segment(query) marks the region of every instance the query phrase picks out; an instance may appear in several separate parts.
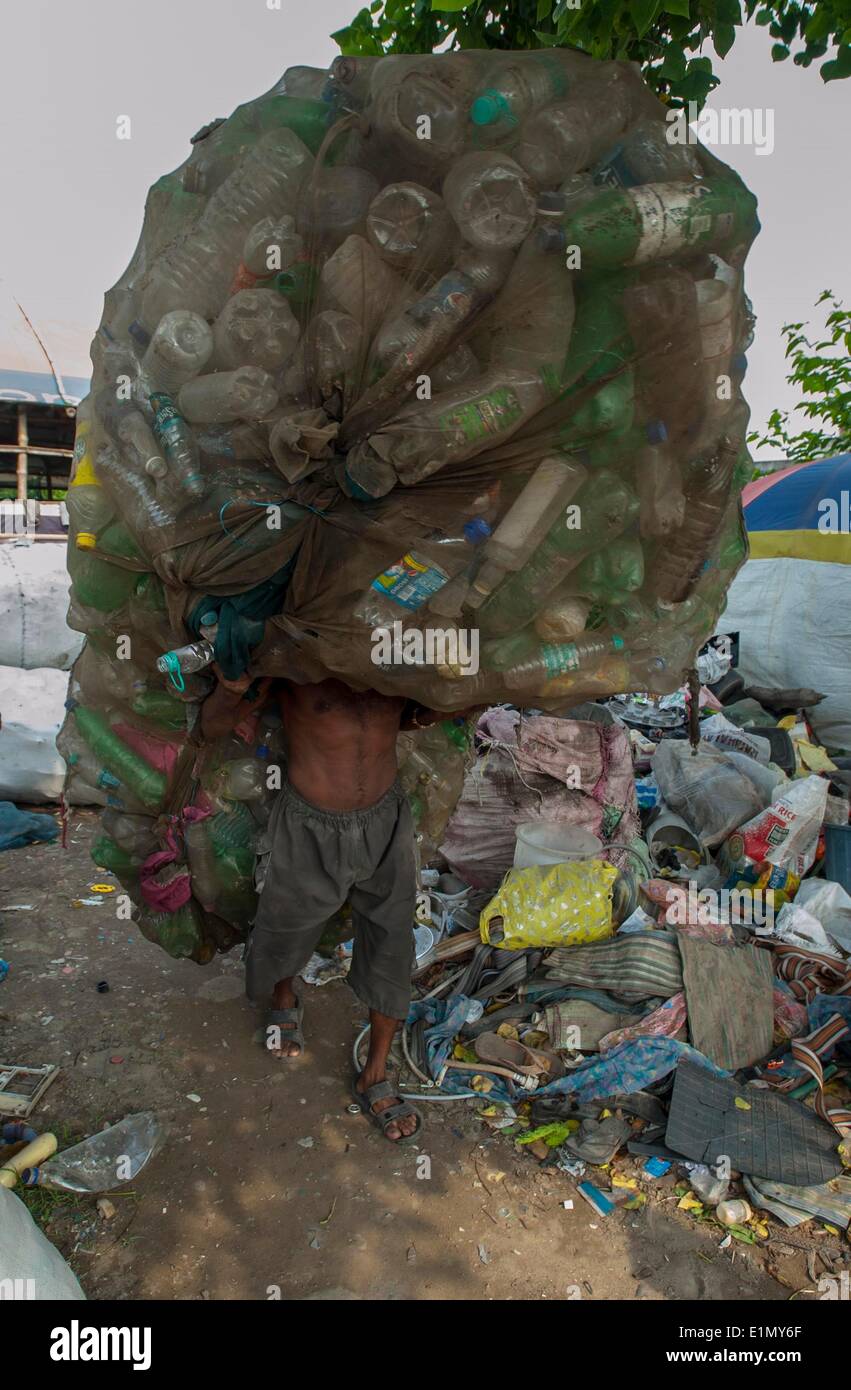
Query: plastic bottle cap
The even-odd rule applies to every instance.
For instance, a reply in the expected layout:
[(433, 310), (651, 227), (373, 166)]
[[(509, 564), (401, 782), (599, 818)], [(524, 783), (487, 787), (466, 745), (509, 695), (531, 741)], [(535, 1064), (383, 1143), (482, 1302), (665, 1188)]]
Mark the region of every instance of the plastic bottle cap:
[(476, 517), (464, 523), (463, 530), (465, 538), (472, 544), (479, 544), (486, 539), (492, 534), (492, 528), (484, 518)]
[(503, 115), (508, 113), (509, 107), (503, 95), (494, 89), (489, 89), (474, 100), (471, 106), (470, 115), (473, 123), (480, 126), (492, 124)]
[(624, 648), (625, 644), (624, 639), (618, 636), (613, 636), (612, 641), (613, 646), (616, 650), (620, 650)]
[(81, 550), (91, 550), (95, 548), (96, 544), (96, 537), (93, 533), (85, 532), (79, 532), (76, 538), (76, 547)]

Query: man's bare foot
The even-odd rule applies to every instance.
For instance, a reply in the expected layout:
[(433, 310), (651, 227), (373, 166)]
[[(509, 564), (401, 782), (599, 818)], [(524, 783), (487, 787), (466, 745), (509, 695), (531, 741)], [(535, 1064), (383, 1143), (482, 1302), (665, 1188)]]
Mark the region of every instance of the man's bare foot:
[[(300, 1043), (287, 1040), (287, 1034), (298, 1027), (297, 1022), (269, 1022), (266, 1028), (266, 1048), (272, 1056), (279, 1059), (300, 1057), (303, 1049)], [(273, 1008), (276, 1010), (297, 1008), (299, 1001), (290, 980), (278, 982), (273, 992)]]
[[(417, 1126), (417, 1114), (409, 1114), (389, 1123), (383, 1133), (388, 1140), (395, 1142), (414, 1133)], [(356, 1082), (356, 1090), (362, 1094), (369, 1088), (386, 1079), (386, 1073), (369, 1074), (364, 1070)], [(371, 1109), (374, 1114), (379, 1114), (388, 1107), (398, 1102), (402, 1098), (398, 1095), (378, 1100), (372, 1105)]]

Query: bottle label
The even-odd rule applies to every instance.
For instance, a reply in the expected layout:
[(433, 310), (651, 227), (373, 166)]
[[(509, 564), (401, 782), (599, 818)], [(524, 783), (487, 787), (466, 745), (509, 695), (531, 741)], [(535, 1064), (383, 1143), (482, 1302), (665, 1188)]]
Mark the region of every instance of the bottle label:
[(705, 240), (719, 219), (708, 212), (699, 211), (699, 202), (711, 192), (705, 185), (680, 185), (648, 184), (629, 189), (627, 195), (633, 203), (639, 219), (640, 242), (630, 264), (636, 265), (669, 257), (684, 247), (699, 244)]
[(426, 565), (409, 553), (373, 580), (371, 587), (402, 607), (411, 610), (419, 608), (448, 581), (449, 575), (439, 567)]
[(462, 404), (438, 418), (441, 429), (459, 431), (468, 442), (473, 442), (489, 435), (503, 432), (522, 417), (522, 407), (515, 393), (508, 388), (500, 388), (469, 402)]
[(576, 644), (544, 644), (541, 649), (541, 656), (547, 677), (554, 677), (569, 671), (579, 669), (579, 658)]
[(153, 431), (158, 440), (163, 441), (170, 438), (183, 423), (183, 419), (170, 396), (160, 392), (150, 394), (150, 403), (154, 411)]

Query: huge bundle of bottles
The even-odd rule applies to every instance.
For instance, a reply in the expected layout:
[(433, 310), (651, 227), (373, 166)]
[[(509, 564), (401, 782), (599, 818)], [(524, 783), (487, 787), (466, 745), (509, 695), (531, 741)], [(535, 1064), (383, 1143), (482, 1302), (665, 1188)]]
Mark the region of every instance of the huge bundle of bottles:
[(61, 745), (70, 769), (69, 794), (107, 804), (94, 857), (117, 874), (138, 904), (142, 929), (174, 954), (205, 960), (243, 934), (254, 910), (252, 860), (286, 754), (286, 735), (272, 701), (210, 747), (200, 735), (199, 708), (219, 677), (316, 682), (330, 677), (445, 711), (445, 722), (403, 744), (402, 771), (427, 849), (432, 847), (459, 791), (470, 738), (459, 712), (499, 701), (554, 710), (623, 690), (675, 690), (714, 623), (745, 549), (738, 494), (749, 469), (741, 386), (752, 323), (742, 281), (744, 258), (758, 227), (754, 197), (645, 86), (635, 66), (551, 50), (336, 59), (329, 71), (291, 67), (271, 91), (197, 132), (188, 159), (150, 189), (140, 241), (126, 272), (109, 293), (93, 349), (93, 391), (79, 409), (76, 470), (69, 490), (71, 623), (89, 639), (73, 674)]

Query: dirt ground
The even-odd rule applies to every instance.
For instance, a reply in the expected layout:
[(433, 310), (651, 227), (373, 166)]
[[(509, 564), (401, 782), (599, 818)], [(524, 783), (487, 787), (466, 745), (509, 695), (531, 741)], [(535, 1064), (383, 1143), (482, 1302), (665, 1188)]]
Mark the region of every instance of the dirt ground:
[[(791, 1290), (815, 1290), (814, 1276), (844, 1268), (848, 1244), (810, 1226), (789, 1232), (770, 1220), (771, 1239), (758, 1247), (718, 1248), (723, 1234), (718, 1225), (698, 1225), (677, 1209), (673, 1175), (640, 1184), (651, 1196), (644, 1209), (597, 1217), (565, 1174), (543, 1167), (482, 1126), (471, 1101), (427, 1104), (420, 1148), (395, 1149), (364, 1119), (348, 1112), (352, 1043), (364, 1012), (344, 982), (306, 989), (307, 1056), (293, 1065), (272, 1060), (262, 1047), (261, 1016), (244, 998), (239, 950), (205, 967), (171, 960), (116, 915), (110, 896), (92, 907), (71, 905), (111, 876), (94, 870), (87, 851), (97, 817), (80, 811), (70, 818), (67, 848), (38, 845), (0, 855), (0, 953), (12, 966), (0, 989), (0, 1060), (26, 1064), (57, 1063), (63, 1069), (29, 1123), (56, 1132), (62, 1146), (138, 1110), (153, 1109), (168, 1128), (165, 1146), (127, 1191), (112, 1195), (116, 1216), (103, 1220), (92, 1197), (29, 1195), (33, 1208), (93, 1299), (703, 1299), (789, 1299)], [(614, 1168), (635, 1176), (634, 1160), (618, 1157)], [(27, 903), (31, 911), (1, 911)]]

